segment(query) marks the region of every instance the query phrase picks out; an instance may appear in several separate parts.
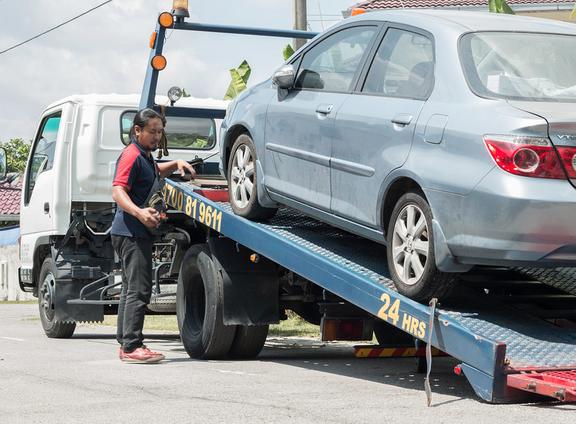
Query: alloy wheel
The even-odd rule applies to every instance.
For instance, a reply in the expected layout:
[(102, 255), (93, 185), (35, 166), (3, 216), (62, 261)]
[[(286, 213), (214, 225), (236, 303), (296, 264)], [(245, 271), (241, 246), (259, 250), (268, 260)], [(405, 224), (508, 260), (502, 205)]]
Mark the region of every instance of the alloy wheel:
[(395, 222), (391, 247), (392, 251), (393, 261), (396, 273), (403, 283), (407, 285), (413, 285), (417, 283), (423, 275), (429, 255), (429, 230), (425, 215), (419, 207), (413, 204), (409, 204), (403, 208), (397, 217)]
[(248, 204), (253, 195), (254, 186), (255, 166), (251, 151), (248, 145), (244, 144), (237, 149), (232, 162), (231, 179), (231, 193), (235, 204), (240, 208), (245, 208)]

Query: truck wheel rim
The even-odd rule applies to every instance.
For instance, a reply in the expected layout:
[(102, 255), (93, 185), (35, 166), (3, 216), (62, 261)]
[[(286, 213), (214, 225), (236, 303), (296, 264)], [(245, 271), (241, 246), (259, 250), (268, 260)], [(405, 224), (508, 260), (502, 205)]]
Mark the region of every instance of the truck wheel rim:
[(52, 294), (55, 281), (54, 277), (52, 273), (48, 273), (44, 279), (40, 291), (40, 297), (39, 295), (40, 303), (40, 309), (43, 314), (48, 321), (52, 321), (54, 316), (54, 312), (52, 306), (53, 300), (53, 296)]
[(404, 207), (396, 219), (393, 232), (392, 245), (392, 253), (395, 270), (402, 283), (409, 285), (413, 285), (417, 283), (423, 275), (429, 255), (429, 233), (428, 224), (425, 215), (419, 207), (413, 204)]
[(245, 208), (248, 204), (253, 195), (254, 185), (254, 178), (255, 174), (254, 169), (254, 162), (251, 151), (248, 145), (241, 145), (236, 151), (232, 162), (231, 179), (231, 192), (234, 203), (240, 208)]

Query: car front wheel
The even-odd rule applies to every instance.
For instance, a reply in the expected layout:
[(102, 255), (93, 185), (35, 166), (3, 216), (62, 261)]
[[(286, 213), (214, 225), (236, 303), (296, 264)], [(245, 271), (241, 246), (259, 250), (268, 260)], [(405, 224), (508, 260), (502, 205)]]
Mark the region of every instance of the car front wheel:
[(229, 197), (231, 206), (235, 214), (253, 220), (267, 219), (275, 215), (277, 209), (263, 207), (258, 203), (257, 188), (256, 159), (256, 151), (252, 140), (250, 136), (246, 134), (241, 134), (236, 140), (232, 148), (230, 157), (228, 161), (228, 170), (227, 174), (229, 187)]
[(436, 267), (434, 251), (434, 240), (432, 228), (432, 213), (430, 207), (420, 193), (410, 192), (403, 195), (397, 202), (393, 210), (387, 233), (387, 258), (389, 270), (398, 292), (415, 300), (425, 302), (434, 297), (441, 299), (446, 297), (451, 290), (458, 274), (440, 272)]

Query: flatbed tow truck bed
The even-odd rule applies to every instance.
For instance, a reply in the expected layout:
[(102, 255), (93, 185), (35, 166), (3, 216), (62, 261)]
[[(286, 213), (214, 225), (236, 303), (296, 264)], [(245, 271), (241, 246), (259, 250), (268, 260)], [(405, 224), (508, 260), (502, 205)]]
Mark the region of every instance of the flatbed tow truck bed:
[[(464, 374), (480, 398), (493, 403), (520, 402), (546, 399), (534, 394), (552, 397), (561, 401), (576, 401), (576, 327), (560, 327), (531, 312), (541, 309), (536, 302), (532, 308), (529, 300), (519, 300), (513, 295), (491, 295), (492, 290), (465, 286), (453, 305), (443, 305), (435, 309), (416, 302), (396, 292), (386, 266), (385, 247), (335, 228), (287, 208), (280, 209), (276, 217), (265, 223), (256, 223), (235, 215), (227, 202), (216, 202), (208, 199), (205, 192), (190, 184), (168, 180), (163, 193), (170, 207), (186, 214), (200, 223), (309, 280), (375, 316), (461, 361), (454, 372)], [(477, 287), (490, 287), (498, 284), (487, 280), (486, 284), (475, 283)], [(570, 295), (551, 295), (573, 303)]]

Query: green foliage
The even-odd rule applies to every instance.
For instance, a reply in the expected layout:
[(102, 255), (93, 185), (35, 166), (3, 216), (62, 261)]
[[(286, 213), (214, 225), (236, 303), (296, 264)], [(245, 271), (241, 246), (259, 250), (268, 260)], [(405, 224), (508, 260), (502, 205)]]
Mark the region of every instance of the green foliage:
[(283, 51), (283, 56), (285, 61), (289, 59), (295, 52), (293, 48), (290, 44), (287, 44)]
[(249, 65), (245, 59), (239, 66), (238, 68), (234, 68), (230, 70), (230, 73), (232, 80), (225, 95), (224, 100), (231, 100), (238, 96), (239, 94), (247, 88), (247, 83), (251, 73), (251, 69)]
[(10, 142), (0, 143), (0, 146), (6, 150), (7, 162), (7, 172), (16, 172), (23, 173), (25, 169), (27, 160), (31, 146), (31, 142), (26, 142), (20, 138), (16, 138), (9, 141)]
[(187, 93), (185, 89), (183, 87), (182, 92), (182, 97), (184, 98), (191, 97), (191, 95)]
[(514, 12), (506, 2), (506, 0), (489, 0), (488, 4), (489, 6), (489, 11), (495, 13), (511, 14), (515, 14)]

